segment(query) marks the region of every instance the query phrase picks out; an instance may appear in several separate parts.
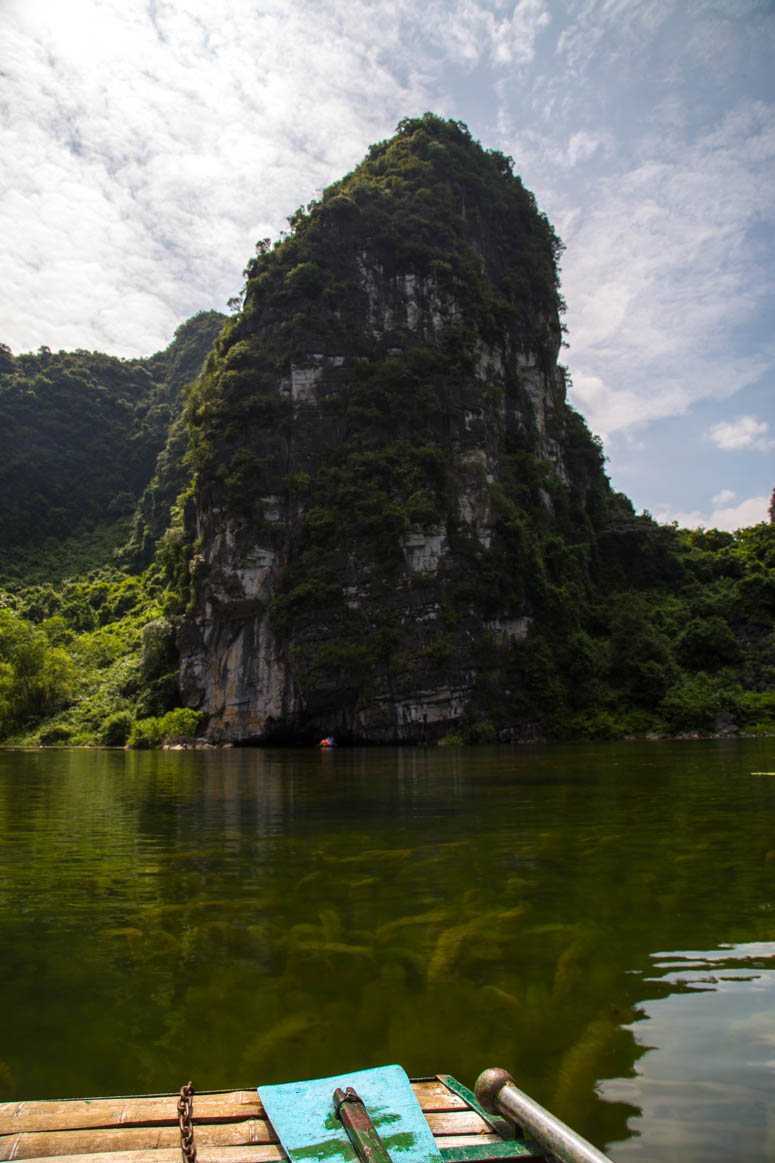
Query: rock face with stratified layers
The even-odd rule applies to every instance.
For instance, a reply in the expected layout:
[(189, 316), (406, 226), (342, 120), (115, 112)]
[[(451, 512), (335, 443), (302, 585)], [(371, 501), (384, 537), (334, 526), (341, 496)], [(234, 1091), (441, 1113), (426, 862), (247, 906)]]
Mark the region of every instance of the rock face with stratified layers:
[(504, 156), (481, 148), (462, 125), (428, 116), (401, 123), (394, 139), (372, 147), (363, 164), (290, 220), (293, 232), (272, 249), (262, 243), (248, 266), (243, 309), (226, 327), (189, 401), (188, 418), (196, 478), (186, 510), (185, 541), (190, 562), (191, 606), (179, 634), (183, 700), (209, 714), (208, 737), (215, 742), (308, 739), (324, 734), (367, 742), (420, 741), (461, 729), (473, 737), (527, 738), (541, 727), (523, 684), (532, 628), (568, 617), (568, 597), (589, 583), (586, 552), (608, 491), (599, 446), (566, 402), (564, 371), (557, 363), (561, 340), (557, 237)]

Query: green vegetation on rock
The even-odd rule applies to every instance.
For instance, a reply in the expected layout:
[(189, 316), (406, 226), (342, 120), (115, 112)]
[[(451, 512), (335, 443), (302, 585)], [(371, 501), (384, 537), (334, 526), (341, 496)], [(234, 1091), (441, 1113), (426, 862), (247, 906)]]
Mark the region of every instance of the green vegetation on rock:
[[(182, 410), (182, 388), (195, 377), (225, 318), (214, 311), (201, 313), (179, 327), (171, 347), (146, 359), (125, 360), (90, 351), (54, 352), (44, 347), (35, 354), (7, 355), (0, 369), (0, 584), (27, 584), (82, 573), (106, 563), (126, 541), (131, 521), (135, 522), (134, 541), (142, 541), (147, 529), (157, 539), (168, 525), (169, 507), (188, 480), (179, 454), (170, 466), (163, 463), (161, 479), (155, 475), (156, 463)], [(161, 493), (165, 504), (151, 500)]]
[[(137, 576), (106, 568), (83, 579), (71, 579), (55, 588), (48, 584), (0, 594), (0, 686), (0, 740), (26, 744), (123, 746), (144, 720), (162, 719), (178, 700), (177, 665), (173, 621), (166, 615), (169, 593), (155, 568)], [(155, 733), (156, 742), (171, 740), (181, 734), (177, 724), (167, 720), (159, 730), (145, 726), (143, 739)], [(199, 720), (195, 712), (183, 711), (193, 722)]]
[[(231, 664), (247, 676), (235, 697), (248, 706), (258, 683), (272, 685), (274, 677), (247, 678), (259, 642), (271, 641), (294, 692), (285, 720), (266, 724), (266, 737), (335, 731), (341, 739), (608, 737), (637, 733), (762, 726), (762, 701), (746, 702), (745, 691), (763, 693), (772, 683), (769, 526), (739, 536), (688, 534), (659, 526), (609, 487), (600, 443), (565, 400), (565, 373), (556, 363), (561, 337), (558, 267), (562, 244), (505, 157), (473, 142), (465, 126), (428, 115), (400, 123), (396, 137), (373, 147), (358, 168), (290, 218), (291, 233), (272, 248), (262, 242), (247, 268), (242, 311), (223, 332), (186, 408), (196, 472), (184, 538), (199, 561), (187, 617), (198, 675), (215, 667), (220, 641), (244, 642)], [(259, 552), (278, 562), (258, 604), (248, 598), (235, 563)], [(216, 736), (227, 693), (195, 685), (184, 691), (191, 704), (209, 711)], [(451, 721), (427, 728), (435, 699), (452, 701), (462, 691)], [(758, 664), (745, 670), (752, 641), (758, 642)], [(200, 630), (221, 610), (222, 629)], [(223, 528), (234, 548), (224, 554)]]
[(290, 218), (290, 232), (274, 245), (258, 243), (234, 317), (202, 312), (180, 328), (170, 348), (142, 361), (78, 351), (0, 357), (0, 738), (16, 742), (153, 746), (204, 730), (214, 740), (312, 739), (334, 731), (340, 740), (479, 741), (775, 730), (775, 524), (728, 533), (662, 527), (609, 487), (601, 445), (566, 400), (558, 271), (561, 243), (504, 155), (482, 149), (463, 124), (427, 115), (405, 121), (352, 172)]
[[(4, 348), (0, 370), (0, 740), (26, 744), (124, 746), (140, 720), (162, 717), (179, 702), (174, 618), (181, 597), (155, 563), (156, 545), (170, 525), (172, 508), (190, 476), (184, 457), (187, 441), (181, 422), (184, 385), (195, 377), (225, 317), (205, 311), (179, 327), (171, 347), (144, 360), (124, 360), (84, 351), (13, 356)], [(166, 722), (156, 742), (180, 735)]]

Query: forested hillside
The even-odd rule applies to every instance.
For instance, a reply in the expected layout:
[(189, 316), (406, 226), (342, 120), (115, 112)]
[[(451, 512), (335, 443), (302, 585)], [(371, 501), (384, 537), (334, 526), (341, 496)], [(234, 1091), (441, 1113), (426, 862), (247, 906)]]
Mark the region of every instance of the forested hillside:
[[(187, 442), (181, 421), (185, 386), (195, 378), (226, 318), (213, 310), (198, 314), (178, 328), (171, 346), (146, 359), (122, 360), (96, 352), (40, 352), (15, 356), (5, 347), (0, 348), (0, 738), (57, 743), (125, 743), (135, 721), (162, 716), (178, 703), (177, 666), (173, 626), (166, 615), (177, 603), (155, 561), (156, 543), (170, 523), (170, 509), (191, 474), (184, 460)], [(187, 731), (199, 717), (182, 712)], [(168, 728), (179, 730), (180, 714)]]
[(209, 311), (182, 325), (169, 349), (145, 360), (123, 360), (88, 352), (0, 355), (0, 738), (8, 742), (150, 746), (203, 731), (214, 741), (305, 741), (333, 731), (339, 740), (468, 742), (775, 731), (775, 524), (762, 524), (735, 534), (660, 526), (609, 486), (601, 447), (565, 399), (565, 371), (560, 365), (559, 240), (505, 157), (474, 142), (463, 125), (428, 116), (402, 122), (395, 137), (372, 147), (359, 167), (290, 219), (290, 233), (249, 260), (241, 308), (231, 320)]
[(182, 413), (184, 385), (196, 376), (225, 319), (216, 312), (202, 312), (180, 327), (170, 347), (148, 358), (127, 360), (82, 350), (52, 352), (47, 348), (14, 357), (6, 346), (0, 352), (0, 583), (52, 580), (111, 560), (111, 551), (124, 541), (138, 501), (154, 475), (157, 458), (165, 446), (172, 426)]

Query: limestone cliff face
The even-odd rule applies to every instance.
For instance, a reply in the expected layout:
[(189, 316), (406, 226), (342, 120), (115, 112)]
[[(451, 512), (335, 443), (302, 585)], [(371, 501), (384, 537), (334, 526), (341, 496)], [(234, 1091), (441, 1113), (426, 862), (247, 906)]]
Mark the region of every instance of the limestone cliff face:
[(547, 562), (547, 547), (572, 528), (578, 540), (591, 525), (595, 500), (606, 487), (596, 446), (566, 403), (564, 373), (556, 362), (561, 340), (556, 277), (557, 239), (504, 158), (481, 150), (461, 125), (427, 117), (400, 125), (396, 138), (375, 147), (357, 170), (292, 220), (293, 234), (249, 263), (243, 311), (226, 330), (190, 403), (189, 420), (197, 472), (185, 524), (191, 554), (192, 606), (179, 635), (182, 691), (187, 704), (207, 711), (213, 741), (263, 741), (335, 734), (342, 740), (388, 742), (439, 737), (455, 726), (508, 738), (533, 729), (512, 662), (535, 622), (552, 616), (552, 592), (569, 572)]

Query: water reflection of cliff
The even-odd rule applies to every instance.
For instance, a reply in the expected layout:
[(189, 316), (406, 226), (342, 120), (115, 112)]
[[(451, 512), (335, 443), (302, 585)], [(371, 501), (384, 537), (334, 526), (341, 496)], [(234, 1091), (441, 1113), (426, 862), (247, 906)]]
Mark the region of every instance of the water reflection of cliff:
[[(686, 746), (467, 750), (207, 752), (193, 754), (35, 756), (19, 761), (2, 783), (0, 863), (7, 887), (0, 908), (8, 955), (0, 970), (7, 1022), (4, 1053), (19, 1096), (166, 1091), (193, 1076), (198, 1088), (247, 1085), (329, 1074), (397, 1060), (415, 1075), (447, 1071), (470, 1083), (485, 1065), (507, 1065), (525, 1088), (595, 1142), (635, 1152), (656, 1126), (650, 1068), (663, 1050), (653, 1006), (711, 996), (724, 1001), (732, 980), (706, 996), (654, 965), (649, 951), (774, 938), (769, 908), (774, 839), (775, 784), (749, 777), (762, 767), (755, 747)], [(681, 1060), (681, 1083), (691, 1081), (695, 1062)], [(47, 1054), (41, 1057), (30, 1030), (46, 1037)], [(683, 1152), (682, 1163), (711, 1157)]]

